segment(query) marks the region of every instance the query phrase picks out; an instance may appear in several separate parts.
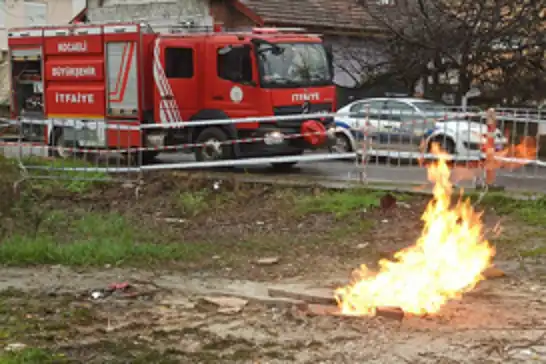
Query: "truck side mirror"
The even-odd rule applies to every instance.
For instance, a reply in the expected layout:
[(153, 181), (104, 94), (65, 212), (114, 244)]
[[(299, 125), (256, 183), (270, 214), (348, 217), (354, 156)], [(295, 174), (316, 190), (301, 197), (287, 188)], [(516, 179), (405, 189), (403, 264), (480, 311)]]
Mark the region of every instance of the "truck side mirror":
[(333, 78), (334, 72), (334, 60), (333, 49), (332, 45), (328, 44), (324, 46), (327, 58), (329, 69), (332, 76)]

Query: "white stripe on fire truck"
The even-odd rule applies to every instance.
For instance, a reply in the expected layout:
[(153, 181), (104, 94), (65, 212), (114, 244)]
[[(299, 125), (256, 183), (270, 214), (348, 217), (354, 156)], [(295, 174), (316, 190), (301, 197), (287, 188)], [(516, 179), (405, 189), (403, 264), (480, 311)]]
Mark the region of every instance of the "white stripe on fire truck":
[(154, 52), (154, 65), (153, 63), (154, 80), (158, 89), (161, 99), (159, 103), (159, 111), (160, 119), (161, 123), (168, 123), (172, 121), (171, 117), (168, 112), (168, 108), (165, 107), (165, 101), (163, 98), (167, 93), (165, 89), (166, 87), (162, 80), (160, 76), (162, 70), (160, 66), (159, 51), (159, 39), (157, 39), (155, 43)]
[(164, 110), (163, 100), (163, 96), (166, 94), (164, 85), (162, 83), (159, 79), (159, 75), (160, 71), (158, 58), (159, 46), (159, 39), (156, 39), (154, 46), (154, 60), (153, 64), (154, 80), (158, 89), (161, 99), (159, 103), (159, 111), (160, 119), (161, 123), (168, 122), (170, 121), (166, 119), (170, 118), (169, 117)]
[(126, 42), (123, 47), (121, 57), (120, 63), (121, 69), (117, 76), (116, 81), (116, 86), (113, 92), (109, 92), (109, 98), (116, 100), (117, 103), (121, 102), (124, 100), (119, 100), (124, 86), (123, 82), (129, 82), (128, 76), (126, 79), (126, 73), (130, 72), (132, 57), (129, 57), (131, 52), (131, 47), (133, 47), (134, 42)]
[[(172, 96), (173, 92), (168, 81), (164, 70), (161, 65), (159, 54), (160, 46), (159, 48), (160, 39), (157, 39), (155, 44), (154, 51), (154, 78), (159, 91), (162, 98), (166, 96)], [(164, 111), (166, 118), (167, 116), (170, 120), (166, 122), (181, 122), (182, 118), (176, 100), (173, 99), (169, 100), (161, 100), (166, 102), (160, 103), (160, 106), (164, 105), (166, 108), (160, 107)], [(160, 113), (161, 116), (161, 109)]]
[[(165, 96), (172, 96), (172, 89), (171, 89), (165, 74), (165, 72), (161, 65), (159, 54), (160, 47), (158, 45), (156, 53), (154, 51), (154, 59), (156, 67), (155, 69), (157, 78), (156, 81), (161, 87), (161, 94), (162, 98)], [(174, 100), (162, 100), (160, 104), (161, 109), (168, 122), (176, 122), (181, 120), (177, 112), (177, 106), (174, 102)]]

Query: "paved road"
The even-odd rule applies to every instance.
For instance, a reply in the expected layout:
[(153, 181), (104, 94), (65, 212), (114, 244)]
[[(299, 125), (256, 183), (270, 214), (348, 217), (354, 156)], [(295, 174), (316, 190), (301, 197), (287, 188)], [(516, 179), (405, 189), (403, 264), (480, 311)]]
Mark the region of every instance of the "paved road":
[[(426, 169), (418, 166), (416, 161), (403, 163), (399, 161), (389, 163), (377, 161), (372, 161), (364, 168), (353, 161), (330, 161), (326, 162), (301, 163), (292, 171), (283, 173), (283, 175), (294, 177), (306, 177), (310, 179), (340, 181), (359, 181), (361, 177), (361, 172), (364, 171), (367, 178), (370, 182), (424, 185), (428, 183)], [(546, 168), (541, 168), (534, 166), (525, 166), (512, 171), (500, 170), (497, 179), (497, 184), (508, 189), (522, 191), (528, 190), (546, 193)], [(262, 166), (250, 166), (244, 169), (240, 168), (234, 170), (240, 173), (253, 173), (262, 175), (279, 176), (279, 172), (274, 170), (268, 165)], [(192, 157), (176, 154), (161, 155), (159, 159), (166, 163), (192, 161)], [(464, 168), (457, 168), (454, 173), (455, 178), (459, 177), (466, 177), (473, 172), (478, 175), (480, 171)], [(458, 184), (463, 187), (473, 187), (473, 181), (467, 178)]]
[[(365, 169), (358, 165), (353, 161), (329, 161), (323, 162), (301, 163), (291, 171), (282, 173), (272, 169), (269, 165), (255, 166), (250, 166), (246, 168), (235, 168), (233, 172), (257, 174), (278, 178), (284, 176), (292, 178), (303, 178), (307, 180), (328, 181), (349, 181), (356, 182), (360, 180), (363, 169), (368, 180), (374, 182), (423, 185), (427, 183), (426, 169), (416, 166), (416, 162), (401, 162), (381, 163), (377, 161), (369, 163)], [(497, 179), (498, 184), (512, 190), (522, 190), (542, 192), (546, 193), (546, 168), (541, 168), (534, 166), (526, 166), (512, 172), (504, 170), (499, 171)], [(164, 154), (159, 157), (160, 163), (181, 163), (194, 161), (192, 155), (176, 154)], [(23, 155), (45, 156), (44, 148), (23, 147), (21, 150)], [(8, 146), (0, 147), (0, 152), (9, 157), (17, 157), (19, 153), (19, 147)], [(464, 187), (471, 187), (473, 183), (468, 181), (459, 184)], [(468, 174), (468, 170), (464, 171), (458, 169), (454, 175), (458, 176), (462, 171)], [(112, 163), (111, 167), (116, 166)]]

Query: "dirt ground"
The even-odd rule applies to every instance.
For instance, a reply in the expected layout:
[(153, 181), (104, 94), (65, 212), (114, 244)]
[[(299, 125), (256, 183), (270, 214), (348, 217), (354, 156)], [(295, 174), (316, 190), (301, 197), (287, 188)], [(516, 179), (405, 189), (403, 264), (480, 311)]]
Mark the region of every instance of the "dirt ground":
[[(30, 347), (48, 348), (47, 357), (62, 362), (68, 358), (80, 363), (318, 363), (538, 363), (546, 361), (546, 271), (543, 266), (527, 265), (525, 271), (510, 263), (501, 264), (510, 277), (485, 282), (461, 300), (451, 302), (438, 315), (429, 317), (407, 317), (400, 321), (385, 318), (310, 316), (289, 301), (265, 299), (261, 292), (269, 285), (280, 286), (322, 287), (334, 285), (342, 279), (320, 280), (301, 278), (270, 282), (261, 282), (165, 272), (145, 272), (140, 270), (106, 269), (79, 273), (62, 267), (31, 269), (2, 269), (0, 288), (4, 288), (0, 308), (0, 315), (5, 323), (0, 331), (0, 339), (9, 350), (21, 343)], [(202, 297), (242, 297), (244, 306), (229, 310), (205, 303)], [(130, 282), (133, 286), (129, 291), (95, 299), (94, 294), (114, 282)]]
[[(489, 234), (498, 251), (496, 263), (507, 276), (484, 281), (472, 292), (448, 304), (439, 314), (425, 317), (406, 316), (402, 321), (379, 317), (313, 316), (294, 299), (270, 297), (267, 292), (270, 287), (290, 287), (299, 291), (316, 289), (331, 290), (348, 282), (351, 271), (362, 263), (370, 264), (416, 241), (422, 225), (419, 219), (429, 198), (419, 196), (399, 195), (395, 206), (385, 206), (378, 194), (362, 191), (334, 193), (315, 188), (287, 190), (271, 186), (242, 184), (234, 180), (218, 181), (173, 174), (155, 176), (141, 185), (99, 185), (81, 190), (31, 184), (2, 205), (2, 244), (13, 243), (15, 237), (48, 236), (57, 242), (59, 249), (98, 237), (111, 240), (112, 248), (101, 260), (97, 253), (88, 252), (88, 262), (50, 251), (42, 255), (0, 249), (0, 257), (6, 264), (0, 272), (0, 363), (425, 363), (546, 363), (546, 260), (543, 255), (524, 254), (544, 244), (543, 227), (523, 222), (521, 218), (484, 205), (484, 220), (490, 230), (500, 222), (504, 229), (500, 237)], [(85, 229), (74, 223), (90, 216), (122, 216), (136, 232), (128, 237), (136, 244), (185, 246), (185, 251), (172, 250), (173, 259), (157, 258), (151, 248), (149, 260), (115, 262), (116, 242), (126, 238), (116, 225), (110, 229), (104, 219)], [(23, 205), (17, 203), (22, 194), (33, 197)], [(29, 257), (35, 258), (35, 266), (29, 266)]]

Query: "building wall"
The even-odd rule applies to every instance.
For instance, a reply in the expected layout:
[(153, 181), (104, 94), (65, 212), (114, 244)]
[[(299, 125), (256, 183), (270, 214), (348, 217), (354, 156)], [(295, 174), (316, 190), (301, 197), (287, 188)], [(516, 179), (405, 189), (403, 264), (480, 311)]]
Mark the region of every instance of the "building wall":
[(213, 0), (210, 4), (210, 13), (214, 19), (215, 23), (222, 23), (225, 28), (232, 29), (242, 27), (251, 27), (256, 25), (253, 21), (235, 9), (231, 6), (227, 4), (228, 0)]
[(159, 23), (165, 21), (181, 21), (194, 20), (196, 24), (205, 25), (212, 25), (212, 19), (207, 0), (172, 0), (168, 1), (162, 0), (104, 0), (102, 6), (100, 6), (100, 0), (89, 0), (88, 5), (88, 17), (91, 22), (103, 22), (136, 21), (134, 20), (148, 21), (152, 23)]
[(7, 36), (9, 28), (34, 26), (43, 25), (57, 25), (68, 24), (85, 6), (85, 0), (12, 0), (0, 0), (0, 105), (5, 104), (8, 98), (10, 88), (9, 75), (9, 62), (5, 62), (8, 48)]
[(7, 31), (9, 28), (42, 25), (47, 25), (66, 24), (78, 13), (85, 7), (85, 0), (0, 0), (0, 51), (7, 51)]

